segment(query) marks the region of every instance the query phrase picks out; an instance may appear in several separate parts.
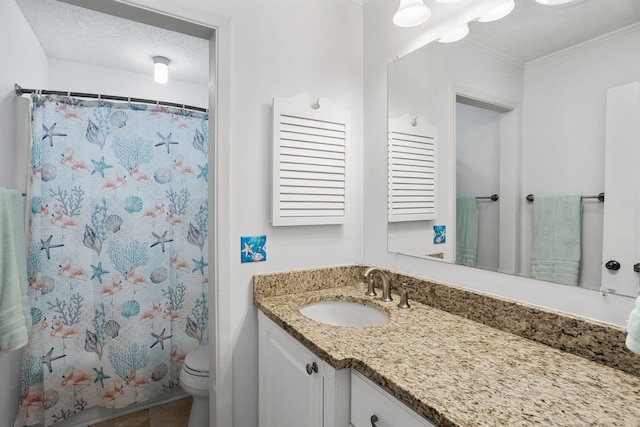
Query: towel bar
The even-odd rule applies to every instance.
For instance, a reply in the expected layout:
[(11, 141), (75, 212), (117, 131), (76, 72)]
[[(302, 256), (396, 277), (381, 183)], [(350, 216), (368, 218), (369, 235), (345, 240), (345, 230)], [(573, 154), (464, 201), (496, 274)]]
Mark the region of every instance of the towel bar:
[(496, 194), (494, 194), (490, 196), (478, 196), (477, 195), (476, 200), (486, 199), (490, 199), (492, 201), (497, 201), (499, 198), (500, 197)]
[[(601, 202), (605, 202), (605, 194), (603, 193), (599, 193), (598, 195), (586, 196), (581, 196), (581, 199), (597, 199)], [(533, 194), (529, 194), (525, 197), (528, 202), (533, 202), (534, 200), (534, 196)]]

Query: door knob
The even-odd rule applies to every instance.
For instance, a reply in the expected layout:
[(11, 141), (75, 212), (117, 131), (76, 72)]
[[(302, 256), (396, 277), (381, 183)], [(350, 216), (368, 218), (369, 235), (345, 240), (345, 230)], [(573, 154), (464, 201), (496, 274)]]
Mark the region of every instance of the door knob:
[(609, 260), (605, 265), (606, 268), (610, 270), (615, 270), (613, 271), (619, 270), (621, 266), (619, 262), (615, 260)]

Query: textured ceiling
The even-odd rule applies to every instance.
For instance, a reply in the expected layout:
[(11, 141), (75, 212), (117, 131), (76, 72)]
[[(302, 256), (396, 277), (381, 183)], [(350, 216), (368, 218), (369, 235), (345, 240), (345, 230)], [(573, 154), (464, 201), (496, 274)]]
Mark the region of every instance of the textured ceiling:
[[(151, 75), (153, 68), (152, 56), (164, 56), (170, 59), (170, 79), (205, 85), (209, 85), (208, 41), (204, 39), (102, 13), (54, 0), (15, 0), (30, 25), (48, 57), (62, 59)], [(117, 3), (110, 0), (100, 0), (103, 5)], [(91, 1), (83, 0), (90, 7)]]
[(640, 22), (640, 0), (585, 0), (562, 6), (543, 6), (532, 0), (517, 0), (515, 10), (509, 15), (501, 20), (489, 23), (481, 23), (475, 22), (470, 25), (469, 42), (486, 46), (495, 51), (501, 52), (520, 64), (525, 64), (531, 61), (588, 40), (592, 40), (598, 37), (627, 26)]

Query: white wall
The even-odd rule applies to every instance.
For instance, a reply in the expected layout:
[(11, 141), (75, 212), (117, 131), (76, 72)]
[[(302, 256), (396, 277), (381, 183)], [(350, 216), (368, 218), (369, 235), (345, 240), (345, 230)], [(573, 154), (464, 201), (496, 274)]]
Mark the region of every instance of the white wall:
[(491, 0), (479, 0), (473, 3), (461, 2), (455, 12), (445, 16), (445, 6), (453, 10), (458, 3), (448, 4), (429, 3), (434, 13), (428, 24), (408, 29), (394, 28), (391, 18), (397, 7), (396, 2), (385, 0), (373, 0), (364, 4), (364, 43), (365, 47), (364, 104), (364, 136), (367, 143), (364, 166), (364, 209), (367, 214), (364, 219), (365, 260), (370, 263), (464, 287), (521, 301), (621, 326), (626, 325), (626, 317), (633, 307), (634, 299), (612, 295), (605, 298), (597, 292), (546, 283), (538, 281), (433, 261), (392, 254), (386, 250), (386, 175), (379, 171), (386, 171), (386, 119), (387, 115), (386, 72), (388, 63), (447, 32), (447, 30), (473, 18), (497, 3)]
[[(47, 86), (47, 58), (35, 36), (13, 0), (0, 0), (0, 56), (3, 60), (0, 69), (0, 148), (2, 154), (0, 158), (0, 187), (17, 188), (16, 154), (15, 141), (16, 136), (15, 123), (16, 119), (15, 96), (12, 88), (16, 82), (24, 87)], [(2, 417), (0, 424), (4, 425), (5, 420), (12, 419), (17, 412), (20, 391), (21, 350), (11, 352), (0, 352), (0, 378), (3, 378), (3, 384), (0, 388), (0, 413)]]
[[(258, 422), (257, 368), (258, 364), (257, 311), (252, 304), (252, 275), (260, 273), (352, 263), (362, 258), (362, 47), (362, 11), (360, 5), (346, 0), (286, 0), (252, 1), (225, 0), (217, 2), (221, 12), (231, 16), (233, 32), (232, 50), (231, 125), (230, 210), (232, 215), (229, 247), (231, 251), (230, 283), (219, 283), (232, 289), (232, 305), (234, 426), (257, 426)], [(349, 222), (341, 226), (270, 227), (271, 139), (271, 99), (288, 97), (306, 92), (313, 99), (324, 97), (351, 111), (353, 128), (347, 164)], [(240, 265), (240, 236), (267, 234), (267, 262)]]
[(170, 102), (205, 108), (208, 106), (208, 86), (170, 79), (166, 84), (158, 84), (153, 81), (151, 69), (148, 75), (70, 61), (58, 58), (49, 58), (49, 86), (45, 89), (65, 91), (71, 91), (133, 97)]

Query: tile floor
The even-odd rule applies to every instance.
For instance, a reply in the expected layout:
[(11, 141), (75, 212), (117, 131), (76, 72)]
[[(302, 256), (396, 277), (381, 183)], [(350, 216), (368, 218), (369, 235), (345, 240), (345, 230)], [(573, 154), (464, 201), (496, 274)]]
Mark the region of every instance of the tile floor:
[(188, 423), (189, 412), (191, 408), (192, 398), (189, 397), (128, 415), (90, 426), (91, 427), (186, 427)]

